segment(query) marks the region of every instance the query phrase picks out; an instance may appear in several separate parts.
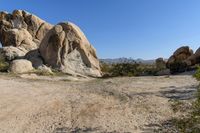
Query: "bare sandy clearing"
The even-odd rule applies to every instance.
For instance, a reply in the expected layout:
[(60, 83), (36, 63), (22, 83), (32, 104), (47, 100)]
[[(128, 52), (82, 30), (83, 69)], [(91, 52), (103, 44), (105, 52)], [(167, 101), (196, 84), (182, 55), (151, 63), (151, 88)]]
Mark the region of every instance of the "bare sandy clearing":
[(158, 127), (158, 125), (176, 115), (172, 110), (169, 101), (170, 99), (187, 100), (192, 99), (198, 82), (190, 76), (186, 75), (166, 77), (136, 77), (130, 78), (126, 77), (122, 78), (115, 78), (102, 80), (98, 79), (97, 80), (76, 82), (76, 81), (67, 82), (61, 81), (31, 80), (5, 76), (0, 75), (0, 132), (39, 132), (43, 133), (64, 131), (67, 132), (96, 132), (137, 132), (151, 132)]

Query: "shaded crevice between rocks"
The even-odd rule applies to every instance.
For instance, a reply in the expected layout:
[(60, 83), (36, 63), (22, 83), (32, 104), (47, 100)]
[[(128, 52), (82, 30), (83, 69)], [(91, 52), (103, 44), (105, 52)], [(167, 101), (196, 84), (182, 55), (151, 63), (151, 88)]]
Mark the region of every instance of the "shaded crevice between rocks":
[(37, 31), (36, 32), (35, 38), (41, 41), (37, 36), (38, 36), (38, 33), (45, 24), (45, 22), (43, 22), (39, 27)]

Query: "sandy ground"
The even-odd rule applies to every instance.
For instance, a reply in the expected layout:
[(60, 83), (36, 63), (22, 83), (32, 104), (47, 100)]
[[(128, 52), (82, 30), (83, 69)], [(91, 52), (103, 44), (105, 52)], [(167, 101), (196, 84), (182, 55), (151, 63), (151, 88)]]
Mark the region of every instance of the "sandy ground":
[(176, 115), (171, 109), (170, 100), (188, 100), (193, 99), (198, 82), (190, 76), (186, 75), (165, 77), (131, 77), (104, 79), (97, 79), (89, 81), (59, 81), (24, 79), (22, 78), (0, 75), (0, 133), (36, 133), (34, 132), (42, 133), (107, 133), (105, 132), (114, 133), (122, 133), (126, 132), (137, 133), (143, 132), (144, 133), (154, 132), (159, 127), (161, 123), (170, 119)]

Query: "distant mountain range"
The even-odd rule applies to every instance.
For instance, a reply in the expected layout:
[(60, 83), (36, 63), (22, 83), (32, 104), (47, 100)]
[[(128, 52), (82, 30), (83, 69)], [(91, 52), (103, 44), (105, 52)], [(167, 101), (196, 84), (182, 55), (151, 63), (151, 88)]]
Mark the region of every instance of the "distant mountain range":
[(147, 64), (151, 64), (155, 63), (155, 60), (147, 60), (139, 59), (125, 58), (118, 58), (112, 59), (106, 58), (108, 59), (100, 59), (100, 61), (107, 64), (111, 64), (124, 63), (138, 63)]

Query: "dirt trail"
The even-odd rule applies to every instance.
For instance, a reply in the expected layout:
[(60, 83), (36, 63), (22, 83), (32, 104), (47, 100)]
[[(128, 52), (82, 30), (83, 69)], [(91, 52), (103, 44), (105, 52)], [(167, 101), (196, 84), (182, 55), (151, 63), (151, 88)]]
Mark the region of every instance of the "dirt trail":
[(176, 115), (171, 108), (169, 100), (189, 100), (193, 98), (198, 82), (190, 76), (185, 75), (165, 77), (148, 77), (116, 78), (101, 80), (100, 79), (89, 81), (80, 82), (76, 81), (58, 81), (32, 80), (0, 75), (0, 133), (23, 133), (34, 133), (36, 132), (40, 133), (63, 132), (82, 133), (89, 132), (87, 133), (122, 132), (129, 132), (133, 133), (146, 132), (153, 132), (154, 129), (158, 128), (159, 124), (167, 120)]

